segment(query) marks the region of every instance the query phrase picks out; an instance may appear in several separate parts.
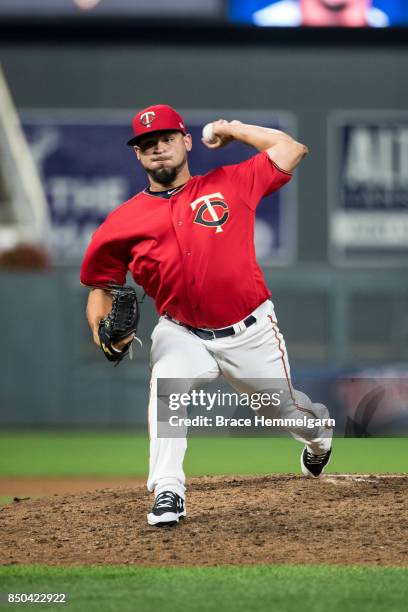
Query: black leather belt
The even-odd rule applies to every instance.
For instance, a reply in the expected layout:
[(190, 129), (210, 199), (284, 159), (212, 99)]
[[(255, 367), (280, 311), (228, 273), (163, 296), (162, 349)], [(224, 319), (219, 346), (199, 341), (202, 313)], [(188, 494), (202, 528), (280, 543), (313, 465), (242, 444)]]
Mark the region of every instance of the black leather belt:
[[(190, 331), (202, 339), (207, 340), (211, 340), (213, 339), (226, 337), (236, 334), (233, 326), (228, 327), (220, 329), (213, 329), (215, 330), (208, 329), (204, 329), (196, 328), (186, 325), (185, 325)], [(256, 322), (256, 318), (252, 315), (249, 315), (242, 323), (248, 328)]]

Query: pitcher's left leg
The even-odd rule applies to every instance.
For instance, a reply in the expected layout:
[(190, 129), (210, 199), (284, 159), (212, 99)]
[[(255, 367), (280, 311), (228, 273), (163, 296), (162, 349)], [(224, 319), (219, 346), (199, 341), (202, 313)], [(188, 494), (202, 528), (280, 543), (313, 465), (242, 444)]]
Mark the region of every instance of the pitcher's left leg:
[(169, 321), (162, 317), (152, 333), (151, 361), (152, 369), (151, 385), (148, 412), (150, 444), (149, 475), (147, 485), (148, 490), (155, 493), (155, 503), (152, 511), (148, 516), (149, 525), (159, 526), (177, 523), (180, 517), (185, 516), (185, 478), (183, 462), (187, 446), (186, 428), (174, 429), (169, 428), (169, 414), (165, 409), (164, 414), (160, 414), (158, 394), (168, 393), (168, 383), (174, 381), (174, 390), (187, 393), (201, 380), (213, 380), (219, 376), (219, 370), (216, 362), (203, 345), (201, 341), (184, 327)]

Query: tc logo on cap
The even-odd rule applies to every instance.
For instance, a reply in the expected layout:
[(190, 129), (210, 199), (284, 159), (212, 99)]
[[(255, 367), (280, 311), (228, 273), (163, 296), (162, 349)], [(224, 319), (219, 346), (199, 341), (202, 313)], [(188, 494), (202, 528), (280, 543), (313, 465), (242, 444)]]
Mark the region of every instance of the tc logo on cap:
[(155, 112), (153, 111), (148, 111), (143, 113), (140, 117), (140, 122), (146, 127), (150, 127), (156, 116)]
[(137, 146), (138, 140), (141, 136), (155, 132), (166, 131), (176, 131), (186, 135), (187, 131), (182, 118), (175, 109), (167, 105), (154, 105), (141, 110), (133, 117), (132, 122), (134, 137), (127, 142), (128, 146)]

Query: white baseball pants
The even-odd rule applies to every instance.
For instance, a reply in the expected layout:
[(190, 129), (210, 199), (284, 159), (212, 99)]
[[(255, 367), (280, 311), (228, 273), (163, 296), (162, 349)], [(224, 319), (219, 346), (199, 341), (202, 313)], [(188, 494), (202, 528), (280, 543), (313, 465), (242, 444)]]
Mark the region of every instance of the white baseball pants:
[[(170, 490), (184, 498), (185, 486), (185, 475), (183, 469), (183, 462), (187, 444), (186, 437), (163, 438), (157, 437), (157, 379), (164, 378), (190, 379), (191, 389), (199, 383), (199, 379), (216, 380), (221, 374), (238, 392), (245, 393), (264, 391), (265, 386), (258, 388), (263, 379), (274, 379), (287, 382), (290, 399), (280, 412), (279, 417), (296, 418), (307, 416), (319, 418), (328, 418), (327, 408), (321, 404), (313, 404), (306, 395), (293, 389), (290, 382), (290, 371), (284, 339), (278, 328), (273, 303), (268, 299), (252, 313), (258, 321), (248, 328), (243, 325), (237, 324), (240, 331), (234, 335), (219, 339), (202, 340), (186, 328), (164, 317), (160, 318), (152, 333), (151, 362), (152, 372), (148, 413), (150, 442), (150, 461), (147, 488), (157, 496), (161, 491)], [(324, 428), (318, 431), (311, 429), (289, 429), (290, 433), (317, 455), (331, 448), (332, 431)]]

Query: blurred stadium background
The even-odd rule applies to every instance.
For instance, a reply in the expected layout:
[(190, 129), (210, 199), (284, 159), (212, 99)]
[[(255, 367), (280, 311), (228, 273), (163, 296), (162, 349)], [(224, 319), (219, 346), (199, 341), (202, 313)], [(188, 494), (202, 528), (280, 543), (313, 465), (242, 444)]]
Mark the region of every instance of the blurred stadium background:
[(113, 371), (91, 342), (84, 314), (87, 290), (79, 285), (79, 264), (90, 234), (114, 206), (144, 186), (144, 179), (125, 140), (130, 136), (130, 119), (137, 109), (158, 102), (170, 103), (183, 113), (196, 141), (191, 164), (195, 173), (249, 156), (251, 152), (235, 146), (216, 155), (204, 152), (199, 139), (201, 125), (221, 115), (283, 128), (310, 147), (311, 154), (296, 174), (296, 180), (270, 203), (261, 204), (256, 244), (286, 340), (295, 377), (317, 373), (369, 372), (405, 372), (408, 359), (408, 135), (407, 30), (402, 26), (408, 19), (405, 2), (376, 2), (376, 9), (388, 12), (390, 28), (256, 28), (250, 15), (275, 2), (226, 2), (222, 0), (37, 0), (2, 0), (0, 7), (1, 110), (0, 125), (0, 312), (2, 327), (0, 424), (11, 427), (114, 427), (144, 426), (146, 420), (149, 338), (156, 316), (150, 299), (143, 304), (141, 331), (143, 349), (135, 351), (135, 358)]

